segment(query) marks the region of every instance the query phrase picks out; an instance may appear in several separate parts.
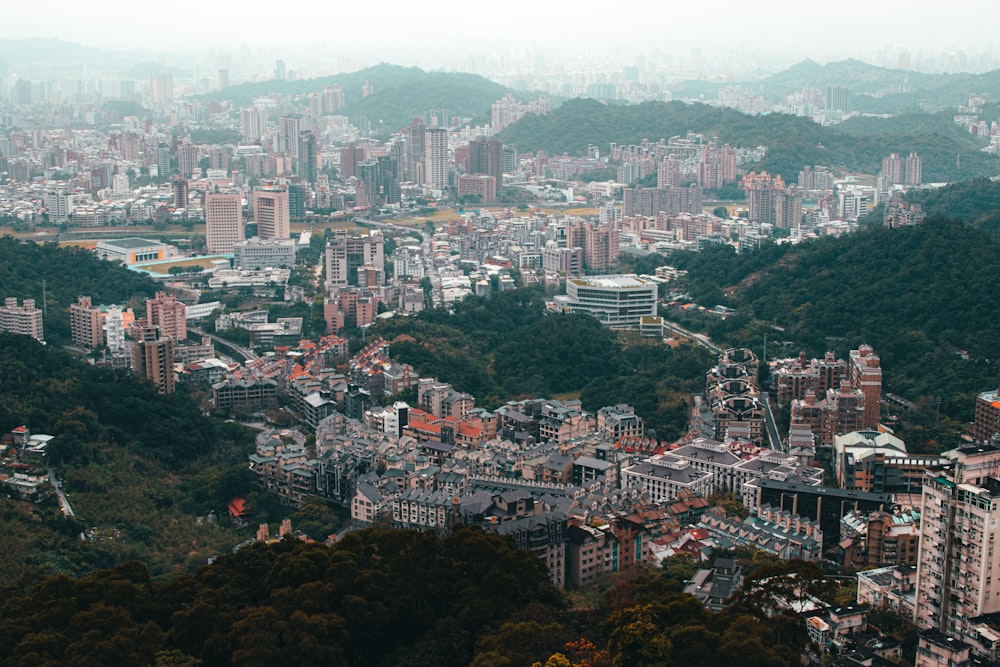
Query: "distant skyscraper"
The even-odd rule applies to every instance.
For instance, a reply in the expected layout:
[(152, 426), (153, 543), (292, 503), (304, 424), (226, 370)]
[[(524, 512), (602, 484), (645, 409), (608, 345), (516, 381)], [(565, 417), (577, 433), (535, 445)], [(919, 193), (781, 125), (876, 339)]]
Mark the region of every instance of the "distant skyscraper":
[(150, 77), (150, 100), (154, 106), (164, 106), (173, 102), (173, 80), (171, 74), (156, 74)]
[(132, 359), (133, 369), (136, 374), (152, 382), (162, 394), (173, 393), (175, 389), (174, 358), (174, 339), (162, 335), (160, 328), (154, 324), (135, 328), (132, 333), (136, 338), (132, 344)]
[(279, 129), (280, 151), (287, 154), (290, 154), (293, 160), (297, 160), (299, 155), (299, 135), (302, 130), (302, 123), (303, 117), (300, 113), (286, 116), (282, 116), (279, 120)]
[(210, 192), (205, 195), (206, 246), (209, 253), (231, 253), (235, 244), (245, 239), (242, 209), (242, 196), (238, 193), (228, 193)]
[(162, 292), (156, 292), (155, 299), (146, 299), (146, 319), (152, 325), (158, 326), (163, 336), (171, 338), (176, 341), (185, 341), (187, 336), (186, 321), (186, 307), (184, 303), (177, 301), (176, 297)]
[(851, 106), (850, 101), (853, 94), (851, 90), (843, 86), (831, 85), (826, 88), (824, 101), (826, 110), (846, 112), (850, 111)]
[(284, 61), (278, 58), (275, 62), (274, 79), (279, 81), (283, 81), (287, 79), (286, 65)]
[(252, 142), (258, 141), (265, 136), (267, 129), (267, 110), (262, 108), (253, 107), (241, 109), (241, 130), (244, 140)]
[(220, 90), (229, 86), (229, 69), (218, 69), (218, 86)]
[(894, 152), (882, 160), (882, 174), (890, 183), (900, 185), (919, 185), (922, 181), (922, 158), (915, 152), (911, 152), (909, 156), (904, 158)]
[(164, 182), (170, 177), (170, 165), (171, 155), (169, 145), (161, 142), (157, 147), (156, 152), (157, 178), (159, 181)]
[(498, 190), (503, 183), (503, 147), (500, 141), (489, 139), (477, 139), (471, 141), (469, 145), (469, 174), (485, 174), (494, 178)]
[(296, 170), (297, 174), (307, 182), (311, 184), (315, 184), (318, 171), (317, 166), (317, 147), (315, 138), (311, 130), (302, 130), (298, 133), (297, 140), (297, 149)]
[(284, 187), (278, 186), (257, 187), (253, 193), (254, 220), (257, 225), (257, 235), (262, 239), (274, 238), (279, 239), (286, 239), (290, 237), (290, 215), (288, 191)]
[(441, 128), (428, 128), (425, 132), (424, 175), (426, 185), (433, 189), (446, 189), (449, 184), (448, 145), (448, 130)]

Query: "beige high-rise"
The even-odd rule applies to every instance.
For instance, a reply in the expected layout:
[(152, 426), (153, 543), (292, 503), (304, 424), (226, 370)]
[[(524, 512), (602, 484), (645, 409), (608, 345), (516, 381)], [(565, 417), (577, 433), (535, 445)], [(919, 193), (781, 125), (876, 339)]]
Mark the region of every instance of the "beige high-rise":
[(254, 221), (257, 225), (257, 236), (262, 239), (285, 239), (290, 238), (290, 218), (288, 189), (281, 186), (256, 187), (253, 194)]
[(235, 244), (245, 240), (244, 224), (242, 210), (242, 199), (240, 193), (226, 193), (210, 192), (205, 195), (206, 246), (209, 253), (232, 253)]

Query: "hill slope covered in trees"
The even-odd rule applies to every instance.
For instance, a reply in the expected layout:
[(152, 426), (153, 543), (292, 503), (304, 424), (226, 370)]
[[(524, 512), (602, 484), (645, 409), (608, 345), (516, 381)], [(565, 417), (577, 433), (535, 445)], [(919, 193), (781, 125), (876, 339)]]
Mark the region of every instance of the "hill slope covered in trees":
[(919, 226), (900, 229), (871, 228), (840, 238), (828, 238), (796, 246), (770, 246), (758, 252), (735, 256), (729, 247), (716, 247), (699, 254), (677, 254), (670, 261), (689, 271), (685, 284), (696, 300), (707, 305), (723, 302), (740, 310), (735, 323), (753, 320), (782, 327), (776, 334), (769, 326), (734, 330), (732, 323), (719, 321), (713, 334), (720, 339), (759, 346), (762, 334), (769, 330), (772, 339), (793, 341), (792, 353), (802, 349), (818, 355), (830, 348), (842, 353), (864, 341), (874, 346), (882, 359), (885, 389), (917, 402), (932, 402), (935, 396), (943, 397), (942, 413), (967, 422), (973, 415), (975, 394), (994, 387), (1000, 375), (1000, 327), (995, 314), (1000, 311), (1000, 292), (990, 288), (1000, 266), (1000, 242), (983, 232), (957, 221), (936, 217)]
[[(522, 152), (544, 149), (551, 154), (585, 154), (588, 144), (596, 144), (604, 150), (610, 143), (639, 144), (644, 139), (656, 141), (692, 131), (742, 147), (769, 146), (767, 154), (760, 163), (748, 167), (781, 174), (786, 181), (795, 183), (803, 166), (816, 165), (874, 174), (881, 170), (881, 159), (892, 153), (918, 152), (923, 158), (925, 182), (955, 181), (993, 175), (1000, 170), (1000, 160), (979, 150), (984, 144), (954, 124), (950, 114), (915, 114), (883, 119), (860, 119), (831, 127), (823, 127), (805, 118), (782, 114), (750, 116), (731, 109), (697, 104), (648, 102), (629, 106), (608, 106), (594, 100), (577, 99), (566, 102), (546, 116), (527, 116), (499, 134), (504, 142), (516, 144)], [(955, 165), (958, 153), (962, 156), (960, 165)]]

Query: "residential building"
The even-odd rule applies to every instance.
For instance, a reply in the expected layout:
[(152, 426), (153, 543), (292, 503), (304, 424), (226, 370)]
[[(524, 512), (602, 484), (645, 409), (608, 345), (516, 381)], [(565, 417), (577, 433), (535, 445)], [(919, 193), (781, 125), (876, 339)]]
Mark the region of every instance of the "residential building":
[(675, 499), (684, 491), (694, 495), (708, 496), (712, 490), (712, 474), (697, 470), (685, 459), (660, 462), (654, 461), (640, 462), (622, 470), (622, 486), (639, 487), (656, 502)]
[(176, 341), (181, 342), (187, 339), (186, 316), (186, 307), (184, 303), (178, 301), (176, 297), (162, 292), (155, 292), (155, 299), (146, 299), (146, 318), (149, 324), (158, 327), (163, 337), (168, 337)]
[(90, 296), (78, 296), (77, 303), (69, 305), (71, 336), (74, 344), (89, 349), (97, 348), (104, 343), (101, 309), (93, 306)]
[(1000, 433), (1000, 388), (977, 394), (973, 432), (973, 436), (978, 443), (990, 442), (996, 434)]
[(871, 345), (861, 344), (858, 349), (850, 351), (849, 362), (849, 370), (851, 386), (856, 391), (860, 391), (864, 396), (864, 410), (861, 423), (863, 429), (872, 430), (878, 430), (882, 388), (882, 374), (879, 357), (874, 353)]
[(424, 132), (425, 143), (424, 148), (424, 171), (425, 185), (434, 190), (443, 190), (449, 187), (449, 173), (448, 130), (444, 128), (427, 128)]
[(1000, 611), (1000, 550), (995, 543), (997, 521), (1000, 517), (1000, 449), (991, 445), (974, 445), (953, 450), (954, 462), (950, 468), (929, 472), (924, 484), (921, 506), (921, 527), (916, 599), (915, 624), (923, 630), (937, 630), (960, 640), (971, 631), (968, 619)]
[(17, 297), (6, 297), (3, 307), (0, 307), (0, 332), (31, 336), (40, 342), (44, 342), (43, 321), (43, 314), (41, 309), (36, 308), (34, 299), (24, 299), (22, 304), (18, 305)]
[(838, 486), (843, 489), (871, 492), (918, 493), (928, 468), (944, 465), (948, 460), (940, 456), (908, 454), (904, 441), (888, 433), (865, 430), (834, 436), (833, 454)]
[(173, 393), (175, 389), (174, 356), (174, 340), (161, 334), (160, 326), (155, 325), (146, 325), (133, 328), (132, 357), (132, 367), (136, 374), (152, 382), (160, 393), (164, 394)]

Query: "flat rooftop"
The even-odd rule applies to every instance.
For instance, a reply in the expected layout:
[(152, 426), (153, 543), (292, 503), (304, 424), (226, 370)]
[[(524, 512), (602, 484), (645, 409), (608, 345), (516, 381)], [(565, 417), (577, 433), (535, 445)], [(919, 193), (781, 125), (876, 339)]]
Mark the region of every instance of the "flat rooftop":
[(133, 249), (144, 248), (154, 246), (164, 246), (164, 244), (158, 241), (149, 240), (136, 237), (130, 237), (128, 238), (100, 241), (99, 245), (116, 247), (126, 249)]
[(633, 274), (619, 275), (591, 276), (572, 279), (573, 283), (578, 286), (583, 287), (618, 288), (635, 288), (651, 286), (656, 286), (655, 282), (651, 280), (639, 277)]

